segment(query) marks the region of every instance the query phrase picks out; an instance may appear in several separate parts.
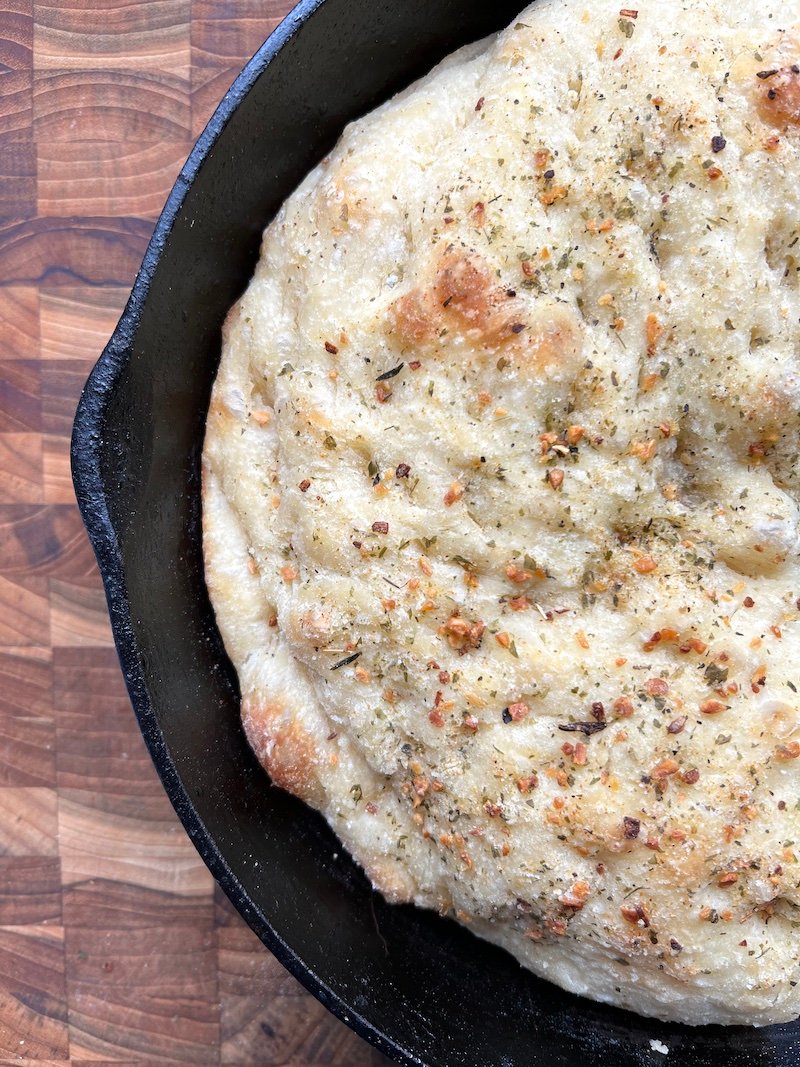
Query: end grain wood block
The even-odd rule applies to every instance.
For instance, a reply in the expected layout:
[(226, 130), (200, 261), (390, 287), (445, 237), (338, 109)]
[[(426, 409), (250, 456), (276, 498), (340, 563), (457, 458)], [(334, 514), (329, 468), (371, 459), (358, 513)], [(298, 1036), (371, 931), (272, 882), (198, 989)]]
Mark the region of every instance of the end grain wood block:
[(0, 506), (0, 572), (8, 577), (58, 576), (75, 580), (94, 573), (93, 559), (79, 515), (73, 507), (61, 506), (7, 504)]
[(55, 788), (25, 788), (7, 787), (0, 789), (0, 856), (7, 857), (49, 856), (58, 857), (57, 836), (58, 826), (57, 811), (58, 803)]
[(146, 3), (132, 3), (128, 0), (53, 0), (36, 0), (35, 50), (37, 70), (68, 67), (84, 72), (92, 68), (131, 67), (140, 70), (154, 67), (166, 70), (189, 66), (191, 0), (150, 0)]
[[(49, 594), (47, 578), (43, 576), (24, 577), (16, 576), (9, 578), (4, 575), (0, 565), (0, 646), (11, 647), (46, 646), (50, 644), (50, 613)], [(0, 545), (4, 535), (0, 518)]]
[(3, 0), (0, 21), (0, 145), (5, 147), (7, 143), (31, 138), (32, 114), (33, 61), (33, 0)]
[(66, 360), (40, 360), (41, 388), (41, 428), (44, 433), (65, 438), (70, 437), (76, 407), (87, 378), (99, 353), (89, 354), (89, 358)]
[[(0, 643), (11, 645), (40, 644), (80, 644), (109, 645), (111, 640), (104, 595), (90, 546), (76, 508), (64, 505), (43, 506), (0, 503)], [(41, 597), (44, 597), (44, 629), (35, 627), (41, 620)]]
[(29, 70), (0, 70), (0, 147), (4, 147), (6, 143), (18, 141), (31, 136), (33, 117), (33, 73)]
[(126, 69), (89, 71), (51, 70), (36, 71), (33, 94), (33, 128), (36, 141), (52, 140), (69, 141), (100, 140), (110, 142), (141, 141), (183, 141), (190, 138), (190, 70), (186, 68), (174, 71)]
[(71, 472), (69, 439), (47, 435), (42, 438), (43, 486), (43, 501), (49, 504), (74, 504), (75, 500)]
[(192, 147), (192, 140), (188, 139), (151, 142), (127, 141), (120, 143), (46, 141), (38, 145), (38, 212), (43, 216), (83, 215), (96, 216), (133, 216), (154, 220), (159, 216), (177, 176)]
[(37, 181), (36, 147), (31, 140), (5, 143), (0, 156), (0, 216), (19, 219), (28, 219), (36, 215)]
[(165, 924), (176, 927), (206, 928), (212, 921), (213, 909), (210, 892), (188, 896), (160, 889), (153, 890), (143, 886), (93, 876), (76, 883), (63, 885), (63, 925), (73, 928), (81, 928), (118, 930), (140, 928), (149, 928)]
[(55, 648), (53, 655), (53, 689), (57, 720), (57, 783), (60, 794), (78, 798), (80, 793), (105, 797), (103, 806), (106, 811), (123, 815), (139, 812), (146, 814), (139, 806), (151, 800), (148, 814), (157, 820), (177, 824), (146, 749), (122, 679), (114, 650), (98, 648)]
[(299, 985), (270, 953), (259, 952), (258, 938), (240, 919), (234, 923), (218, 928), (219, 958), (219, 987), (222, 1064), (258, 1064), (264, 1067), (280, 1067), (285, 1064), (301, 1064), (312, 1067), (334, 1064), (359, 1064), (363, 1067), (389, 1065), (389, 1060), (373, 1050), (343, 1024), (331, 1018), (327, 1010)]
[(153, 228), (151, 221), (141, 219), (92, 217), (88, 218), (37, 218), (23, 223), (0, 219), (0, 286), (60, 285), (73, 286), (87, 284), (102, 286), (123, 286), (132, 279), (139, 267)]
[(51, 924), (60, 925), (62, 916), (60, 860), (55, 856), (0, 857), (0, 927), (34, 924)]
[(67, 1061), (69, 1057), (64, 946), (64, 933), (61, 927), (32, 926), (0, 929), (0, 1053), (7, 1053), (9, 1063), (51, 1063)]
[[(31, 360), (10, 360), (0, 359), (0, 433), (39, 433), (41, 429), (41, 368), (38, 362)], [(0, 321), (2, 321), (2, 312), (0, 308)]]
[(240, 68), (257, 50), (286, 14), (287, 4), (282, 0), (193, 0), (191, 30), (192, 66), (226, 68), (236, 66)]
[(96, 360), (107, 343), (121, 315), (129, 295), (129, 288), (109, 287), (64, 286), (56, 288), (43, 288), (40, 295), (41, 313), (41, 360)]
[(196, 1066), (218, 1063), (219, 1021), (216, 974), (216, 944), (213, 928), (160, 926), (141, 930), (105, 931), (67, 928), (65, 947), (71, 1057), (75, 1060), (103, 1058), (155, 1062), (186, 1063)]
[(55, 726), (52, 716), (52, 679), (51, 654), (48, 648), (19, 649), (0, 649), (0, 787), (21, 787), (52, 786), (55, 782)]
[(140, 805), (127, 816), (103, 810), (104, 795), (68, 793), (62, 791), (59, 796), (58, 815), (58, 844), (64, 886), (73, 886), (94, 878), (164, 893), (168, 900), (186, 898), (192, 901), (207, 900), (209, 920), (213, 917), (211, 876), (171, 810), (165, 811), (162, 819), (155, 818), (145, 805)]
[(71, 925), (97, 923), (91, 904), (100, 894), (97, 883), (104, 882), (106, 920), (111, 926), (138, 925), (158, 914), (180, 924), (213, 923), (213, 879), (176, 819), (147, 753), (120, 676), (113, 650), (91, 649), (56, 649), (54, 653), (54, 701), (58, 715), (57, 740), (57, 780), (59, 792), (59, 845), (65, 894), (65, 922)]
[(30, 70), (33, 65), (33, 34), (34, 30), (33, 9), (33, 0), (3, 0), (0, 10), (0, 68), (7, 68), (11, 70)]
[(0, 287), (0, 320), (3, 324), (2, 335), (0, 339), (0, 360), (5, 361), (30, 360), (37, 359), (39, 354), (40, 333), (39, 328), (39, 295), (36, 287), (8, 286)]
[(52, 579), (49, 584), (49, 595), (51, 640), (54, 646), (73, 647), (113, 647), (113, 638), (111, 634), (105, 597), (98, 575), (89, 583), (76, 583)]
[(41, 434), (30, 434), (0, 433), (0, 504), (28, 503), (39, 503), (43, 501), (43, 459)]

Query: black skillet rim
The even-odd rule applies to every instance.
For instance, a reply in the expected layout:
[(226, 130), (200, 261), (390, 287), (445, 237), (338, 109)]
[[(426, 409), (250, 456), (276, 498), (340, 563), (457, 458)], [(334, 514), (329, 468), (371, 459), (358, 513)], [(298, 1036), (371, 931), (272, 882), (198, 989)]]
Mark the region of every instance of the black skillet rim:
[(100, 461), (105, 411), (129, 356), (153, 278), (167, 241), (194, 180), (238, 106), (270, 63), (326, 0), (300, 0), (241, 71), (208, 122), (176, 179), (147, 247), (130, 296), (115, 331), (90, 374), (76, 410), (71, 443), (72, 476), (79, 510), (96, 556), (105, 591), (116, 647), (125, 682), (144, 740), (169, 799), (196, 849), (234, 906), (280, 963), (334, 1015), (383, 1053), (406, 1065), (422, 1065), (422, 1061), (393, 1041), (334, 993), (274, 930), (267, 917), (254, 908), (248, 896), (224, 858), (188, 796), (163, 739), (153, 707), (148, 697), (140, 657), (131, 622), (121, 553), (108, 509)]

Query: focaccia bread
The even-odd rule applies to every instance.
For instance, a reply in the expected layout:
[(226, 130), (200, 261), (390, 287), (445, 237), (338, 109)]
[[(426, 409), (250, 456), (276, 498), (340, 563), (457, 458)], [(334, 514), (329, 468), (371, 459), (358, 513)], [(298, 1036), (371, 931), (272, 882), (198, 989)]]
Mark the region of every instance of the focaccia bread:
[(240, 677), (244, 728), (273, 781), (319, 809), (385, 897), (436, 909), (511, 951), (526, 967), (574, 992), (653, 1016), (693, 1023), (772, 1023), (800, 1015), (800, 571), (798, 531), (800, 416), (800, 0), (639, 0), (635, 10), (602, 0), (540, 0), (501, 35), (457, 54), (408, 91), (351, 127), (268, 226), (255, 278), (227, 320), (204, 449), (204, 533), (208, 586), (227, 649)]

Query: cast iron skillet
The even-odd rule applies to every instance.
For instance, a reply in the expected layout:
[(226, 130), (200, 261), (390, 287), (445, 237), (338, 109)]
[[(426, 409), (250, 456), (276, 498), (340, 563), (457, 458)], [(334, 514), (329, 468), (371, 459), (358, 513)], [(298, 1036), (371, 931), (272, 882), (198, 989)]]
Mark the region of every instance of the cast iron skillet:
[[(120, 324), (88, 381), (75, 420), (72, 457), (78, 501), (102, 571), (121, 664), (141, 729), (168, 794), (196, 847), (238, 910), (286, 967), (331, 1010), (384, 1052), (403, 1063), (443, 1067), (580, 1067), (689, 1063), (696, 1067), (789, 1067), (800, 1061), (800, 1027), (784, 1026), (762, 1031), (663, 1025), (570, 996), (522, 971), (511, 958), (434, 915), (384, 904), (340, 847), (322, 819), (296, 800), (272, 788), (247, 747), (239, 725), (236, 680), (224, 653), (204, 587), (201, 557), (199, 467), (205, 412), (218, 358), (221, 320), (248, 281), (256, 261), (261, 229), (308, 170), (329, 150), (346, 122), (372, 108), (457, 46), (504, 27), (524, 4), (518, 0), (303, 0), (244, 69), (203, 133), (167, 201)], [(670, 1048), (668, 1059), (650, 1047), (654, 1039)]]

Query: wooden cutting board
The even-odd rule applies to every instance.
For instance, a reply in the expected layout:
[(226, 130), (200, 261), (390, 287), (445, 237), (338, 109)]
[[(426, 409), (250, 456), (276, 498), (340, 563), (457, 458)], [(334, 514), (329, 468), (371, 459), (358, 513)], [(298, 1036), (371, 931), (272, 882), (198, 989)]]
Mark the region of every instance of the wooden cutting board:
[(239, 69), (288, 10), (291, 0), (0, 0), (0, 1064), (162, 1063), (372, 1067), (387, 1063), (318, 1005), (272, 958), (220, 894), (175, 817), (150, 764), (125, 693), (112, 644), (100, 580), (74, 503), (67, 454), (72, 417), (82, 384), (116, 324), (161, 206), (196, 136)]

